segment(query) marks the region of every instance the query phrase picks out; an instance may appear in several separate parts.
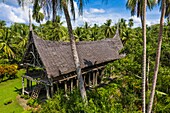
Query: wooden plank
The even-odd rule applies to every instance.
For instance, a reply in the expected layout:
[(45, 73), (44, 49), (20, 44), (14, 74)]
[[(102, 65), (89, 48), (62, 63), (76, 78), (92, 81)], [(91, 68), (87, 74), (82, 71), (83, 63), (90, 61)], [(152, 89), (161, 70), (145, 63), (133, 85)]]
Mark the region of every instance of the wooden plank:
[(73, 76), (59, 80), (59, 82), (62, 82), (66, 80), (69, 81), (67, 80), (72, 79), (76, 77), (77, 77), (77, 75), (73, 75)]
[[(57, 82), (62, 82), (66, 80), (73, 79), (71, 78), (76, 78), (77, 76), (77, 75), (73, 73), (69, 73), (69, 75), (68, 73), (66, 78), (65, 76), (67, 75), (62, 75), (57, 77), (53, 79), (55, 84)], [(95, 71), (100, 70), (98, 69), (102, 69), (106, 66), (101, 66), (96, 68), (92, 67), (94, 68), (89, 68), (85, 70), (82, 70), (82, 75)]]

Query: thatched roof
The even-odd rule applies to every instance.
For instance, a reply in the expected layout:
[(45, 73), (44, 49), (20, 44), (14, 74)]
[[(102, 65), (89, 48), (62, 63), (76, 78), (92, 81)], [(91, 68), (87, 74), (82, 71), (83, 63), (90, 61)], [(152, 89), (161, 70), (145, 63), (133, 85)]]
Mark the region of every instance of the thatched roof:
[[(34, 44), (36, 49), (49, 77), (56, 77), (60, 75), (69, 73), (75, 71), (75, 66), (72, 53), (71, 50), (70, 43), (68, 42), (59, 42), (43, 40), (33, 33), (32, 34), (32, 40)], [(121, 58), (121, 56), (119, 54), (119, 49), (120, 51), (123, 47), (122, 43), (119, 36), (118, 31), (114, 37), (114, 38), (107, 39), (98, 41), (89, 41), (91, 42), (84, 41), (78, 42), (76, 43), (77, 47), (77, 49), (82, 69), (100, 64), (107, 62), (110, 62)], [(25, 61), (27, 60), (24, 60), (26, 57), (22, 60)], [(26, 50), (29, 51), (29, 49)]]

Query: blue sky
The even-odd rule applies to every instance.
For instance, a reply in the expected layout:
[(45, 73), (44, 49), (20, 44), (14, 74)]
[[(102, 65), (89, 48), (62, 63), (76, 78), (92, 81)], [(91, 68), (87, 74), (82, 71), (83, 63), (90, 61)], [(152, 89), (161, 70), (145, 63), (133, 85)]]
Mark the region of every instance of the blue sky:
[[(73, 27), (81, 26), (85, 23), (83, 22), (87, 22), (91, 25), (93, 25), (95, 23), (100, 25), (107, 21), (105, 20), (111, 19), (113, 24), (119, 21), (120, 18), (124, 18), (124, 19), (128, 20), (131, 18), (133, 18), (134, 19), (135, 27), (140, 26), (141, 26), (140, 22), (140, 18), (138, 18), (135, 16), (131, 17), (130, 10), (126, 9), (126, 4), (127, 0), (108, 0), (108, 2), (106, 3), (102, 3), (102, 0), (88, 0), (90, 1), (86, 3), (84, 7), (84, 14), (83, 16), (79, 16), (78, 13), (78, 9), (76, 1), (78, 0), (75, 0), (76, 17), (76, 21), (71, 23), (73, 24)], [(20, 7), (18, 5), (17, 0), (5, 0), (6, 2), (4, 3), (2, 2), (3, 0), (0, 0), (0, 20), (6, 20), (8, 24), (9, 25), (15, 22), (24, 23), (28, 23), (28, 12), (29, 6), (27, 5), (24, 9), (24, 10)], [(160, 14), (158, 5), (151, 11), (147, 10), (147, 24), (150, 25), (154, 24), (159, 23)], [(65, 21), (63, 14), (62, 16), (62, 20)], [(37, 22), (33, 21), (34, 24), (37, 24), (35, 23)], [(45, 20), (41, 23), (43, 23), (47, 20)], [(66, 26), (66, 23), (63, 24)]]

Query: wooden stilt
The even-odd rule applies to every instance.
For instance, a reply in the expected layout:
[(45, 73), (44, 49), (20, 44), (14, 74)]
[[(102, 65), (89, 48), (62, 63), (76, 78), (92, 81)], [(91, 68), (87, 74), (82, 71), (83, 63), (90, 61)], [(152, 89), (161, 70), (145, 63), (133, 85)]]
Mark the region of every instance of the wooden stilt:
[(49, 86), (45, 85), (46, 91), (46, 95), (47, 99), (50, 99), (49, 88)]
[(88, 83), (90, 87), (91, 85), (91, 73), (88, 73)]
[(73, 79), (71, 79), (71, 92), (73, 89)]
[(22, 95), (24, 95), (24, 77), (22, 77)]
[(51, 97), (53, 97), (54, 91), (53, 82), (50, 87), (51, 87)]
[(65, 93), (67, 92), (67, 81), (64, 81)]
[(93, 73), (93, 86), (95, 86), (95, 70)]
[(77, 77), (76, 81), (76, 85), (78, 89), (78, 83), (79, 85), (78, 81), (79, 83), (78, 79)]
[(96, 74), (95, 78), (96, 76), (95, 81), (96, 79), (95, 83), (96, 87), (98, 85), (98, 81), (99, 71), (98, 72), (97, 70)]

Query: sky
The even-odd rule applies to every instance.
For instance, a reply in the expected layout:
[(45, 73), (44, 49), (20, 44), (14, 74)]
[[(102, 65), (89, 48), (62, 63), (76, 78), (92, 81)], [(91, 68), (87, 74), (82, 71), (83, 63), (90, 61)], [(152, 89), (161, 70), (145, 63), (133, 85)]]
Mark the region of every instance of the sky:
[[(75, 5), (76, 19), (75, 21), (72, 21), (73, 28), (84, 25), (85, 22), (88, 22), (89, 25), (97, 24), (100, 25), (106, 22), (106, 20), (111, 19), (113, 24), (117, 23), (122, 17), (128, 21), (131, 17), (134, 21), (134, 27), (142, 26), (141, 25), (141, 23), (140, 18), (135, 17), (137, 16), (131, 16), (130, 9), (129, 11), (126, 7), (126, 4), (127, 0), (106, 0), (109, 2), (101, 2), (104, 0), (88, 0), (88, 1), (84, 6), (83, 16), (79, 16), (78, 13), (78, 11), (77, 0), (75, 0), (74, 5)], [(20, 23), (24, 23), (28, 24), (29, 16), (28, 17), (29, 8), (32, 10), (30, 5), (26, 5), (24, 8), (24, 9), (19, 6), (17, 2), (17, 0), (5, 0), (5, 2), (2, 1), (4, 0), (0, 0), (0, 20), (5, 20), (7, 23), (7, 25), (10, 25), (16, 22)], [(150, 25), (156, 24), (159, 23), (160, 13), (159, 6), (155, 6), (152, 11), (148, 10), (147, 11), (147, 24)], [(62, 21), (64, 21), (64, 26), (66, 26), (66, 24), (65, 19), (63, 14), (59, 15), (62, 17)], [(47, 20), (43, 19), (42, 23), (45, 23)], [(37, 23), (36, 23), (33, 19), (33, 23), (37, 25), (39, 24)]]

